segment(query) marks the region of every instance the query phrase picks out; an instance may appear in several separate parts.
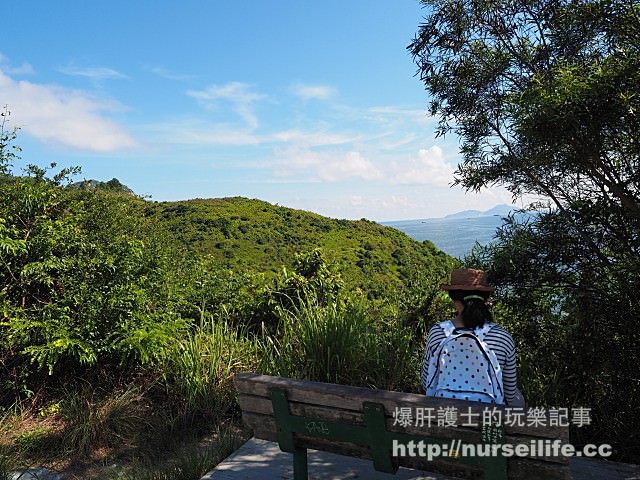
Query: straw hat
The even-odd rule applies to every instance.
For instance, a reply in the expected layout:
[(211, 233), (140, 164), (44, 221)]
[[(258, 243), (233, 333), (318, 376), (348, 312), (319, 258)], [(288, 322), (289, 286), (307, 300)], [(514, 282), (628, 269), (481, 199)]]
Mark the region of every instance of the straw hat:
[(442, 290), (458, 290), (473, 291), (492, 292), (496, 289), (489, 283), (486, 272), (480, 270), (465, 268), (454, 270), (451, 274), (451, 283), (448, 285), (442, 285)]

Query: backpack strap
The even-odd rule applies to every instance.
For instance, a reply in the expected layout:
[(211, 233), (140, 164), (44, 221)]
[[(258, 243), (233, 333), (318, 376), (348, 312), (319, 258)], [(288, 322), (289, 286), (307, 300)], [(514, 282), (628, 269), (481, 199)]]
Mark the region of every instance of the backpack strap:
[[(486, 322), (482, 327), (474, 329), (472, 333), (480, 340), (482, 341), (491, 328), (495, 326), (496, 324), (492, 322)], [(453, 334), (456, 328), (452, 320), (445, 320), (447, 321), (440, 322), (439, 325), (443, 330), (446, 338)]]
[(482, 328), (477, 328), (474, 330), (474, 334), (478, 337), (479, 340), (483, 341), (485, 336), (489, 332), (491, 328), (495, 326), (497, 324), (490, 322), (485, 322), (485, 323)]
[(425, 378), (420, 378), (428, 396), (433, 393), (430, 388), (435, 380), (437, 384), (438, 372), (438, 353), (448, 338), (452, 335), (455, 330), (455, 327), (451, 319), (438, 323), (438, 324), (443, 330), (445, 336), (431, 354), (429, 360), (429, 364)]
[(498, 386), (502, 394), (504, 395), (504, 387), (502, 381), (502, 370), (500, 366), (499, 362), (494, 352), (488, 346), (484, 340), (485, 335), (497, 324), (490, 322), (485, 322), (483, 327), (475, 329), (474, 333), (480, 342), (494, 372), (499, 380)]
[(439, 326), (444, 330), (445, 338), (448, 338), (455, 330), (455, 325), (454, 325), (452, 320), (447, 320), (442, 322), (441, 323), (440, 321)]

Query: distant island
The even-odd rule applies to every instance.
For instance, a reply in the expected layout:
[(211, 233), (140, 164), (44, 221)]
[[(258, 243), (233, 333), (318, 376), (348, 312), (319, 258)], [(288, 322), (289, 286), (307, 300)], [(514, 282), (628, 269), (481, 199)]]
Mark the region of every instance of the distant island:
[(427, 240), (433, 243), (437, 248), (454, 257), (461, 258), (470, 253), (476, 244), (485, 245), (492, 241), (496, 231), (502, 223), (502, 219), (517, 209), (511, 205), (502, 204), (485, 211), (473, 210), (467, 210), (448, 215), (444, 217), (385, 222), (381, 224), (399, 230), (415, 240), (422, 242)]
[(503, 217), (508, 215), (516, 208), (512, 205), (502, 204), (494, 207), (490, 209), (485, 211), (473, 210), (467, 210), (448, 215), (442, 218), (448, 219), (467, 218), (472, 218), (492, 216)]

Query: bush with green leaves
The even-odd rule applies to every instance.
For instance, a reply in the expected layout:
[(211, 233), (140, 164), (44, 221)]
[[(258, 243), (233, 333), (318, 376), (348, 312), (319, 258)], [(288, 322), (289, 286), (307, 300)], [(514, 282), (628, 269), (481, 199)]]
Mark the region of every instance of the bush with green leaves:
[[(6, 283), (3, 294), (6, 313), (4, 322), (7, 332), (5, 339), (11, 347), (19, 349), (29, 362), (52, 373), (60, 361), (71, 361), (81, 365), (94, 365), (100, 360), (121, 363), (131, 360), (148, 363), (162, 356), (167, 340), (177, 335), (185, 323), (171, 309), (171, 299), (164, 296), (167, 254), (160, 250), (152, 250), (140, 236), (142, 230), (130, 213), (131, 206), (117, 198), (98, 192), (70, 192), (39, 177), (14, 178), (5, 185), (6, 195), (0, 205), (4, 215), (6, 230), (10, 231), (9, 241), (20, 242), (20, 248), (3, 252), (3, 269), (1, 274)], [(25, 205), (23, 211), (15, 207)]]
[(181, 256), (180, 251), (164, 241), (137, 213), (141, 200), (130, 195), (96, 190), (79, 190), (66, 187), (76, 169), (63, 169), (57, 173), (31, 165), (26, 168), (22, 176), (14, 176), (8, 159), (4, 157), (0, 203), (0, 305), (3, 309), (0, 324), (4, 330), (0, 345), (4, 381), (10, 383), (12, 389), (30, 389), (26, 377), (32, 373), (43, 371), (52, 374), (100, 364), (120, 366), (155, 363), (167, 353), (167, 346), (184, 330), (186, 323), (177, 311), (179, 297), (171, 270)]

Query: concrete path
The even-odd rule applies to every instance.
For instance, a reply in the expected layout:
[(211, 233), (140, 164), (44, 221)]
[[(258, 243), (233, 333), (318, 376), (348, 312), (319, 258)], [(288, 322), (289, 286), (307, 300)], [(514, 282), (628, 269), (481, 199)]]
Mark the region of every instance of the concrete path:
[(39, 467), (35, 468), (23, 469), (11, 472), (9, 476), (9, 480), (63, 480), (63, 474), (57, 474), (50, 472), (47, 468), (43, 467)]
[[(292, 455), (281, 451), (276, 443), (252, 438), (200, 480), (251, 480), (260, 479), (289, 480), (293, 479)], [(371, 461), (354, 458), (313, 450), (308, 450), (308, 471), (310, 480), (356, 480), (456, 480), (447, 476), (402, 468), (394, 475), (375, 471)], [(622, 480), (640, 480), (640, 466), (582, 458), (574, 458), (571, 462), (571, 471), (573, 480), (597, 480), (601, 479)]]
[[(292, 455), (281, 451), (277, 443), (258, 439), (252, 438), (200, 480), (249, 480), (262, 479), (289, 480), (293, 479), (293, 468)], [(308, 466), (309, 480), (439, 480), (456, 480), (451, 477), (404, 468), (400, 468), (395, 475), (379, 472), (374, 469), (371, 461), (348, 457), (331, 453), (312, 450), (308, 450)]]

